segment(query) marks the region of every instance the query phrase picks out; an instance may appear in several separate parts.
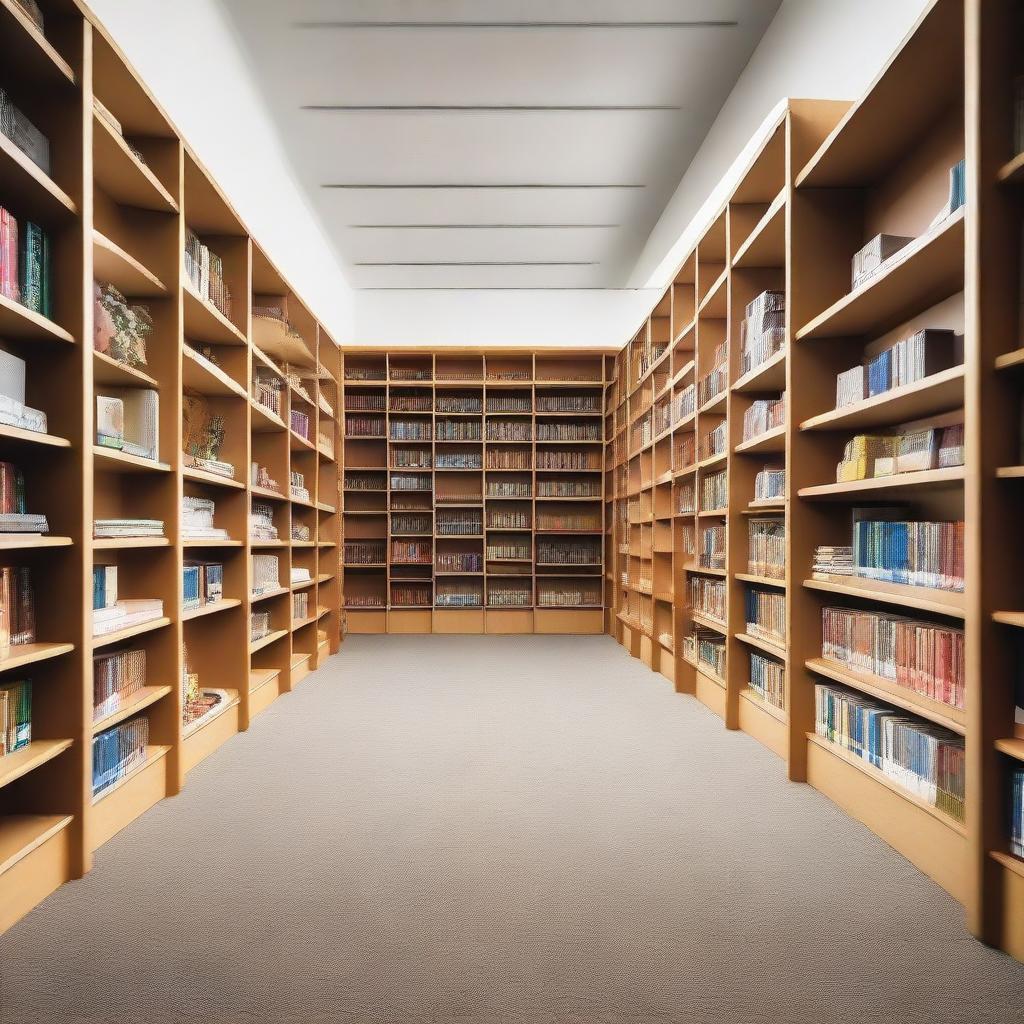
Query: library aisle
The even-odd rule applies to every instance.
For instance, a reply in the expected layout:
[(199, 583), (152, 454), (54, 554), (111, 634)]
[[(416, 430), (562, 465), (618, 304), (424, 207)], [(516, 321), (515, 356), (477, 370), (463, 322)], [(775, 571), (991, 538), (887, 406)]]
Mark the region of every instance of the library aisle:
[(719, 717), (626, 655), (610, 637), (353, 636), (333, 660), (195, 769), (181, 795), (160, 803), (99, 850), (95, 871), (63, 887), (0, 938), (0, 1022), (337, 1022), (755, 1022), (1004, 1022), (1024, 1020), (1024, 966), (969, 937), (957, 902), (813, 787), (787, 784), (781, 762), (749, 735), (722, 730)]

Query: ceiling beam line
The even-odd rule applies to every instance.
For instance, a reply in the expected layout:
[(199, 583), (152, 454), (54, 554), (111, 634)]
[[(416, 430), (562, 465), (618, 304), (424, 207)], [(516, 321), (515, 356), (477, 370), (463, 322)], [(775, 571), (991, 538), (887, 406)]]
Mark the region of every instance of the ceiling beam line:
[(677, 113), (683, 109), (678, 105), (637, 104), (633, 105), (584, 105), (466, 104), (307, 104), (298, 108), (306, 111), (332, 113), (540, 113), (666, 112)]
[(326, 183), (319, 187), (326, 189), (359, 190), (543, 190), (547, 189), (568, 190), (587, 190), (618, 189), (627, 190), (644, 189), (646, 185), (638, 183), (451, 183)]
[(736, 28), (739, 23), (735, 20), (705, 20), (646, 21), (411, 21), (332, 20), (292, 22), (292, 28), (301, 30), (318, 29), (411, 29), (434, 30), (467, 29), (560, 30), (595, 29), (610, 30), (695, 29)]
[(595, 261), (354, 261), (353, 266), (373, 267), (528, 267), (596, 266), (600, 264)]
[(538, 230), (614, 229), (621, 228), (621, 224), (609, 223), (525, 223), (521, 224), (499, 223), (431, 223), (407, 224), (364, 223), (346, 225), (351, 229), (408, 230), (444, 230), (449, 229), (468, 230)]

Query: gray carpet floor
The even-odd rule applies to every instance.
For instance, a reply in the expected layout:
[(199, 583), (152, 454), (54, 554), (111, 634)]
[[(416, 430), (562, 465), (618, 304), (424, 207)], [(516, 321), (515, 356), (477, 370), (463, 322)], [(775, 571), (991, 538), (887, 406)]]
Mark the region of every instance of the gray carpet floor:
[(0, 1022), (123, 1024), (127, 1022), (458, 1024), (659, 1024), (663, 1022), (972, 1022), (1024, 1021), (1024, 966), (968, 938), (958, 904), (879, 840), (810, 787), (788, 784), (777, 758), (628, 657), (609, 638), (353, 637), (342, 653), (194, 771), (183, 794), (156, 807), (103, 848), (89, 877), (65, 886), (0, 939)]

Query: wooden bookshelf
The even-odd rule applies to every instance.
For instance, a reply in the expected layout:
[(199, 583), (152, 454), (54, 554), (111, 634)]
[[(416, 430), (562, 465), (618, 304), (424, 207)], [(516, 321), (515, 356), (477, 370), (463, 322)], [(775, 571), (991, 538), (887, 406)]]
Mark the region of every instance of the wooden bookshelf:
[[(628, 651), (777, 753), (791, 779), (815, 785), (963, 902), (971, 932), (1024, 960), (1024, 861), (1011, 852), (1008, 832), (1010, 784), (1024, 757), (1024, 730), (1013, 715), (1024, 613), (1018, 582), (1024, 574), (1019, 545), (1008, 543), (1024, 510), (1018, 424), (1024, 391), (1024, 349), (1020, 348), (1020, 245), (1024, 211), (1024, 160), (1013, 145), (1014, 89), (1024, 67), (1015, 44), (1024, 21), (1024, 6), (1014, 0), (934, 0), (862, 99), (852, 104), (793, 100), (776, 125), (765, 125), (761, 144), (723, 208), (715, 213), (647, 319), (614, 360), (606, 388), (608, 630)], [(965, 818), (949, 815), (815, 731), (815, 684), (838, 684), (966, 740)], [(823, 658), (821, 614), (824, 607), (887, 611), (965, 633), (965, 708)], [(811, 565), (817, 544), (850, 544), (851, 508), (873, 505), (908, 505), (914, 519), (965, 520), (964, 588), (961, 592), (842, 576), (815, 578)], [(844, 443), (858, 433), (955, 419), (961, 409), (965, 425), (964, 464), (836, 483)], [(842, 408), (833, 408), (837, 375), (912, 332), (926, 328), (948, 328), (960, 337), (953, 366)], [(749, 369), (741, 360), (743, 306), (766, 287), (786, 293), (783, 349)], [(747, 522), (768, 515), (785, 521), (785, 574), (767, 578), (747, 566)], [(906, 234), (916, 239), (868, 281), (851, 291), (851, 256), (877, 233)], [(751, 634), (745, 623), (745, 593), (752, 588), (775, 591), (785, 599), (785, 642)], [(662, 411), (691, 379), (707, 378), (718, 343), (730, 338), (728, 395), (703, 395), (694, 414), (682, 406)], [(750, 688), (748, 657), (761, 650), (783, 665), (784, 707), (774, 707)], [(753, 400), (785, 391), (784, 426), (753, 438), (743, 437), (743, 418)], [(724, 645), (724, 673), (696, 660), (684, 642), (694, 625), (713, 631)], [(694, 579), (725, 579), (725, 616), (690, 605), (687, 586)], [(771, 503), (754, 500), (753, 483), (759, 466), (785, 467), (785, 493)], [(725, 576), (710, 572), (700, 532), (713, 524), (725, 525)], [(950, 167), (966, 159), (967, 204), (936, 220), (949, 192)], [(728, 474), (727, 508), (702, 506), (701, 481), (724, 464)], [(658, 445), (695, 433), (696, 443), (683, 442), (666, 478)], [(702, 448), (701, 439), (722, 422), (729, 439), (724, 455)], [(662, 520), (661, 480), (671, 479), (670, 519)]]
[[(50, 534), (0, 537), (3, 565), (29, 566), (47, 585), (36, 584), (38, 642), (11, 646), (0, 661), (4, 681), (33, 680), (33, 741), (0, 761), (0, 927), (7, 928), (58, 885), (91, 869), (93, 852), (162, 797), (181, 791), (189, 768), (251, 722), (254, 715), (338, 650), (341, 641), (339, 471), (340, 350), (288, 282), (282, 277), (102, 27), (80, 5), (44, 0), (45, 34), (10, 0), (0, 0), (0, 27), (8, 73), (4, 83), (15, 103), (31, 93), (30, 117), (51, 142), (54, 166), (48, 175), (0, 135), (0, 203), (19, 219), (34, 219), (48, 234), (52, 252), (54, 308), (46, 317), (7, 298), (0, 299), (0, 346), (26, 361), (26, 402), (48, 414), (47, 433), (0, 425), (0, 457), (23, 467), (29, 509), (47, 514)], [(250, 502), (261, 493), (250, 481), (250, 460), (269, 447), (281, 493), (275, 497), (282, 589), (265, 603), (272, 615), (270, 636), (250, 640), (251, 582)], [(152, 389), (159, 394), (159, 455), (151, 460), (95, 444), (95, 398), (114, 389)], [(144, 364), (130, 364), (94, 348), (93, 280), (117, 286), (129, 303), (146, 305), (152, 322)], [(95, 565), (118, 566), (119, 597), (160, 599), (163, 615), (116, 632), (92, 636), (92, 572)], [(144, 718), (149, 722), (146, 759), (93, 798), (93, 737), (109, 728)], [(93, 656), (125, 650), (145, 652), (146, 684), (98, 720), (93, 714)], [(236, 468), (233, 478), (193, 465), (183, 452), (183, 407), (195, 395), (226, 423), (222, 458)], [(188, 229), (221, 258), (230, 304), (205, 300), (189, 278), (183, 252)], [(283, 299), (296, 344), (287, 352), (259, 351), (253, 329), (253, 296)], [(254, 366), (273, 368), (283, 382), (280, 434), (265, 443), (259, 413), (250, 401)], [(222, 689), (228, 696), (199, 728), (183, 727), (183, 649), (202, 687)], [(197, 607), (185, 607), (182, 579), (186, 560), (223, 565), (223, 597)], [(216, 523), (230, 539), (183, 537), (180, 512), (184, 495), (214, 499)], [(93, 538), (93, 519), (131, 517), (162, 520), (164, 537)], [(292, 630), (292, 569), (303, 571), (308, 611)], [(120, 122), (120, 131), (95, 110), (95, 98)], [(291, 473), (303, 474), (305, 493), (290, 492)]]
[(436, 351), (349, 349), (344, 352), (343, 441), (344, 592), (347, 629), (358, 633), (599, 633), (604, 631), (604, 357), (570, 351), (513, 349), (470, 350), (454, 347)]

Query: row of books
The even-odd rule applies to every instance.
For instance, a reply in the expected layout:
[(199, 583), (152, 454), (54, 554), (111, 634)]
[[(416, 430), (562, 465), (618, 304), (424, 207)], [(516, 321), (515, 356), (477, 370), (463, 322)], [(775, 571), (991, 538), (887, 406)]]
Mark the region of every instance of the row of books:
[(536, 453), (536, 468), (539, 470), (600, 472), (602, 467), (601, 457), (593, 452), (548, 450), (539, 448)]
[(861, 693), (838, 685), (815, 684), (816, 731), (819, 736), (867, 762), (915, 796), (959, 821), (964, 821), (965, 777), (965, 751), (962, 737)]
[(384, 412), (386, 407), (385, 391), (375, 392), (366, 390), (348, 392), (345, 397), (345, 412), (370, 411)]
[(861, 480), (964, 465), (964, 426), (962, 421), (945, 426), (923, 427), (902, 426), (890, 431), (856, 435), (846, 443), (841, 461), (837, 465), (836, 482)]
[(716, 347), (713, 357), (713, 367), (708, 373), (698, 380), (697, 387), (697, 407), (703, 407), (726, 391), (728, 387), (728, 373), (727, 344), (724, 342)]
[(776, 504), (785, 501), (785, 492), (786, 472), (784, 467), (766, 466), (756, 474), (752, 504)]
[(482, 588), (467, 587), (463, 584), (453, 584), (445, 582), (439, 582), (436, 589), (435, 602), (435, 607), (442, 608), (477, 608), (483, 606), (483, 597)]
[(93, 720), (97, 721), (110, 715), (128, 705), (130, 698), (146, 685), (146, 652), (142, 649), (126, 649), (95, 655), (93, 659)]
[[(486, 496), (496, 498), (532, 498), (532, 483), (528, 480), (500, 479), (488, 478)], [(540, 486), (538, 486), (538, 494), (540, 491)]]
[(767, 432), (783, 425), (785, 414), (785, 394), (783, 393), (776, 399), (760, 399), (753, 401), (744, 414), (743, 421), (743, 442), (749, 441)]
[(478, 534), (482, 533), (483, 525), (482, 509), (469, 509), (461, 511), (446, 510), (438, 512), (436, 518), (436, 532), (439, 535)]
[(183, 610), (190, 611), (215, 603), (223, 598), (224, 568), (222, 563), (189, 560), (183, 564)]
[(543, 497), (579, 498), (592, 497), (599, 500), (602, 496), (602, 490), (599, 482), (588, 479), (578, 480), (558, 480), (542, 479), (537, 481), (537, 497)]
[(404, 562), (429, 565), (433, 555), (432, 546), (429, 541), (399, 541), (391, 540), (391, 562)]
[(343, 486), (345, 490), (387, 490), (387, 479), (385, 473), (366, 473), (346, 471), (343, 477)]
[(700, 547), (698, 553), (698, 564), (700, 568), (719, 569), (724, 569), (726, 560), (726, 528), (722, 525), (705, 527), (701, 532)]
[(523, 530), (530, 529), (532, 525), (531, 515), (529, 511), (512, 508), (497, 508), (489, 507), (487, 515), (487, 530)]
[(923, 329), (910, 334), (874, 355), (867, 361), (837, 375), (836, 410), (913, 383), (954, 366), (958, 359), (958, 339), (953, 331), (945, 329)]
[(388, 438), (393, 441), (420, 441), (432, 439), (432, 425), (430, 420), (392, 420), (388, 424)]
[(549, 422), (538, 419), (537, 424), (537, 440), (541, 442), (552, 441), (576, 442), (581, 441), (599, 441), (603, 439), (603, 426), (601, 422), (587, 421), (582, 422), (564, 421)]
[(541, 564), (562, 565), (599, 565), (602, 560), (602, 547), (600, 541), (574, 540), (555, 540), (537, 539), (537, 562)]
[(529, 442), (533, 439), (532, 424), (529, 420), (498, 420), (488, 419), (487, 424), (486, 437), (488, 441), (519, 442)]
[(674, 472), (682, 470), (694, 465), (696, 453), (696, 442), (694, 432), (676, 434), (673, 440), (671, 465)]
[(20, 222), (6, 209), (0, 206), (0, 295), (46, 317), (52, 318), (53, 307), (52, 282), (52, 256), (50, 236), (36, 223), (26, 220)]
[(19, 680), (0, 684), (0, 757), (8, 755), (28, 745), (32, 739), (32, 684), (30, 680)]
[(345, 415), (345, 436), (350, 438), (367, 437), (383, 437), (385, 432), (385, 421), (384, 417)]
[(432, 517), (428, 514), (392, 513), (391, 518), (391, 534), (423, 534), (432, 532)]
[(135, 769), (145, 763), (149, 738), (149, 722), (145, 716), (138, 716), (99, 733), (92, 740), (92, 791), (94, 796), (100, 795)]
[(692, 480), (686, 480), (677, 483), (675, 487), (675, 503), (676, 513), (682, 515), (694, 514), (696, 510), (696, 487)]
[(962, 710), (965, 705), (964, 633), (962, 629), (890, 613), (826, 605), (822, 610), (822, 657), (861, 675), (879, 677), (928, 698)]
[(344, 560), (346, 564), (377, 564), (385, 562), (386, 542), (382, 540), (368, 540), (352, 541), (346, 540), (344, 544)]
[(467, 469), (478, 470), (483, 468), (482, 454), (479, 450), (473, 451), (461, 451), (439, 450), (436, 455), (435, 468), (439, 470), (448, 469), (463, 470)]
[(744, 318), (741, 324), (741, 374), (745, 374), (766, 362), (785, 346), (785, 293), (781, 291), (765, 290), (745, 306)]
[(392, 473), (390, 479), (390, 490), (431, 490), (433, 485), (433, 477), (429, 474), (408, 474)]
[(598, 584), (581, 583), (577, 581), (552, 584), (538, 580), (537, 597), (538, 606), (544, 608), (567, 608), (600, 606), (603, 602), (602, 587)]
[(259, 405), (280, 417), (283, 405), (283, 394), (284, 388), (283, 381), (275, 374), (262, 366), (256, 367), (253, 383), (253, 397)]
[(310, 441), (311, 421), (309, 415), (299, 410), (290, 409), (290, 427), (291, 431), (300, 437)]
[(481, 552), (445, 552), (437, 551), (435, 558), (435, 569), (439, 572), (459, 572), (474, 573), (483, 571), (483, 557)]
[(433, 408), (432, 394), (428, 391), (422, 392), (409, 391), (399, 392), (392, 390), (388, 397), (388, 407), (390, 411), (399, 412), (431, 412)]
[(536, 399), (536, 412), (541, 413), (571, 413), (582, 414), (603, 413), (601, 395), (587, 392), (577, 393), (554, 394), (539, 392)]
[(466, 393), (458, 393), (450, 394), (438, 393), (435, 397), (434, 408), (437, 413), (445, 413), (480, 414), (483, 410), (482, 398), (478, 394)]
[(686, 582), (687, 600), (690, 607), (696, 612), (722, 623), (726, 622), (727, 610), (727, 589), (726, 580), (698, 575), (689, 575)]
[(751, 517), (748, 521), (748, 573), (772, 579), (785, 579), (786, 538), (785, 519), (781, 517)]
[(0, 87), (0, 132), (47, 175), (51, 175), (50, 147), (49, 140), (29, 118), (15, 105), (10, 96), (4, 89)]
[(724, 421), (702, 437), (698, 446), (698, 456), (701, 461), (726, 453), (728, 444), (728, 423)]
[(569, 532), (596, 531), (602, 528), (601, 514), (585, 513), (554, 513), (538, 508), (536, 529), (542, 531), (560, 531)]
[(964, 521), (934, 522), (887, 518), (894, 512), (898, 513), (901, 509), (854, 509), (853, 550), (854, 574), (862, 578), (950, 591), (962, 591), (964, 586)]
[(686, 659), (720, 680), (724, 680), (726, 652), (724, 637), (718, 632), (699, 625), (692, 625), (690, 633), (684, 637), (683, 651)]
[(298, 621), (306, 619), (309, 615), (310, 599), (310, 595), (308, 590), (303, 590), (292, 594), (292, 621)]
[(201, 299), (211, 304), (228, 319), (231, 315), (231, 295), (224, 278), (224, 271), (222, 258), (214, 252), (191, 230), (186, 227), (186, 243), (184, 253), (184, 270), (194, 289)]
[(786, 634), (786, 605), (785, 594), (777, 590), (752, 586), (748, 586), (744, 595), (746, 632), (750, 635), (760, 637), (771, 642), (784, 645)]
[(0, 533), (44, 534), (50, 532), (46, 515), (27, 512), (25, 477), (20, 467), (11, 462), (0, 462)]
[(772, 706), (781, 710), (785, 710), (785, 665), (777, 659), (753, 650), (749, 654), (749, 687), (757, 694), (759, 698)]
[(532, 606), (533, 598), (532, 587), (529, 582), (514, 581), (497, 584), (490, 582), (487, 587), (487, 607), (501, 608), (510, 607), (527, 607)]
[(706, 510), (713, 510), (724, 509), (728, 504), (727, 471), (723, 469), (706, 475), (701, 480), (701, 509)]
[[(486, 455), (486, 468), (490, 470), (531, 470), (534, 466), (532, 449), (526, 448), (497, 449), (488, 448)], [(543, 453), (538, 452), (538, 457)]]
[(435, 422), (435, 439), (439, 441), (480, 441), (482, 437), (482, 423), (478, 420), (465, 419), (445, 420), (440, 419)]

